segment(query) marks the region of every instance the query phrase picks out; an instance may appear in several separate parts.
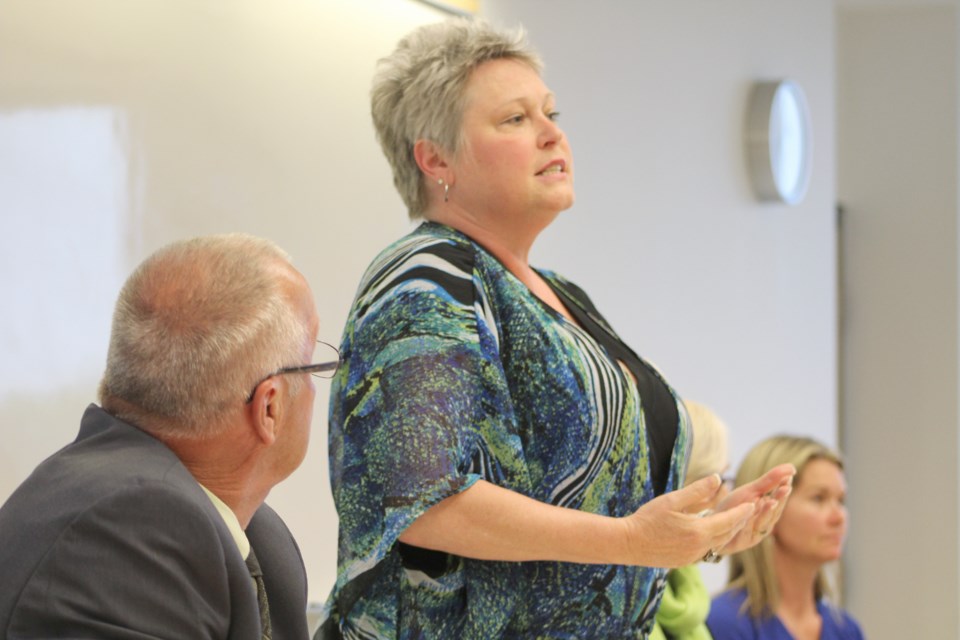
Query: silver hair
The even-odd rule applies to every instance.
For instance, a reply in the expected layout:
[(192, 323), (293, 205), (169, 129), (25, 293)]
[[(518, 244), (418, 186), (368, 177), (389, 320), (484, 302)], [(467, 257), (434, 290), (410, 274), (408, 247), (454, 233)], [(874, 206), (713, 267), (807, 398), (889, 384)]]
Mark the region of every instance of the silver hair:
[[(119, 417), (159, 435), (199, 437), (217, 434), (229, 408), (244, 400), (259, 381), (281, 367), (301, 363), (309, 329), (292, 300), (290, 283), (284, 274), (291, 258), (270, 241), (242, 233), (195, 238), (174, 243), (155, 252), (136, 269), (122, 288), (115, 310), (105, 373), (100, 386), (100, 403)], [(293, 380), (292, 393), (300, 383)]]
[(430, 140), (449, 153), (455, 153), (459, 149), (465, 90), (472, 71), (483, 62), (498, 59), (513, 59), (526, 63), (540, 74), (543, 66), (540, 57), (529, 45), (523, 27), (508, 31), (496, 30), (484, 21), (459, 18), (418, 28), (401, 39), (393, 53), (379, 61), (371, 92), (371, 110), (377, 137), (393, 170), (394, 183), (408, 209), (411, 220), (422, 217), (428, 203), (426, 186), (414, 156), (414, 144), (420, 139)]

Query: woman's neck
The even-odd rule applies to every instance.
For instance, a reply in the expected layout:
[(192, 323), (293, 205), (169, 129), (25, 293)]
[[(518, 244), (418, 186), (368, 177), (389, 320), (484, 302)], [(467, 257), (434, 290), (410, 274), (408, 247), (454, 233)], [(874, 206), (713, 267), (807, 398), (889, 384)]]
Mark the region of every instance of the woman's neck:
[(528, 256), (533, 242), (542, 229), (532, 230), (512, 230), (508, 231), (486, 225), (471, 216), (452, 214), (450, 208), (428, 211), (424, 216), (426, 220), (451, 227), (468, 236), (499, 260), (505, 267), (537, 297), (572, 322), (572, 316), (555, 293), (537, 271), (529, 265)]
[(779, 601), (776, 614), (791, 633), (798, 640), (809, 638), (819, 638), (821, 622), (817, 607), (815, 591), (817, 578), (820, 567), (775, 549), (773, 554), (779, 594)]
[(463, 233), (479, 244), (496, 257), (512, 272), (519, 277), (530, 269), (528, 258), (530, 249), (539, 232), (519, 232), (515, 230), (507, 230), (461, 211), (450, 207), (428, 211), (424, 216), (427, 220), (448, 226)]

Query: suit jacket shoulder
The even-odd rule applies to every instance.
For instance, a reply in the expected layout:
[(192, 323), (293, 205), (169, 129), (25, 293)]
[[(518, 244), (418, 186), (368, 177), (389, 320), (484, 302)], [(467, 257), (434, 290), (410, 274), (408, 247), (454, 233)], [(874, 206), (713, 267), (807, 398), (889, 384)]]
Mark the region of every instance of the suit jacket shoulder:
[[(240, 553), (219, 513), (192, 476), (169, 449), (151, 436), (91, 406), (84, 415), (78, 439), (42, 463), (0, 509), (0, 564), (5, 570), (5, 588), (0, 595), (0, 635), (40, 637), (91, 637), (138, 638), (150, 637), (260, 639), (259, 618), (255, 589)], [(299, 583), (288, 565), (302, 564), (298, 551), (280, 537), (281, 542), (266, 546), (270, 565), (291, 574), (295, 591)], [(288, 579), (271, 571), (270, 579), (281, 590)], [(279, 517), (263, 516), (276, 529)], [(280, 633), (274, 637), (307, 637)]]
[(307, 604), (307, 580), (300, 550), (293, 536), (285, 524), (272, 508), (265, 504), (258, 509), (247, 528), (246, 533), (252, 547), (255, 551), (264, 575), (264, 581), (269, 604), (274, 638), (278, 640), (286, 638), (307, 638), (309, 633), (306, 616)]

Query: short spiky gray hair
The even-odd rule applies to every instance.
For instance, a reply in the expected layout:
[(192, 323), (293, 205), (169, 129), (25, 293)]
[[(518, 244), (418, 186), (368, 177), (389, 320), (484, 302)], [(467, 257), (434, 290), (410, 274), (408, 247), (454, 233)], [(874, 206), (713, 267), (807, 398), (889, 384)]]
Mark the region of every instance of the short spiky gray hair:
[(484, 21), (460, 18), (417, 28), (402, 39), (392, 54), (379, 61), (371, 92), (371, 111), (378, 139), (393, 170), (395, 185), (406, 205), (411, 219), (422, 217), (428, 203), (427, 192), (413, 152), (417, 139), (428, 139), (450, 153), (455, 153), (459, 146), (464, 94), (471, 72), (483, 62), (498, 59), (514, 59), (526, 63), (539, 73), (543, 70), (540, 57), (528, 44), (522, 26), (510, 31), (498, 31)]
[(160, 249), (143, 262), (127, 280), (116, 303), (105, 374), (100, 387), (100, 404), (120, 417), (158, 435), (199, 437), (216, 434), (229, 407), (243, 401), (259, 380), (282, 367), (299, 363), (310, 331), (292, 300), (288, 277), (289, 257), (270, 241), (244, 234), (230, 234), (183, 240)]

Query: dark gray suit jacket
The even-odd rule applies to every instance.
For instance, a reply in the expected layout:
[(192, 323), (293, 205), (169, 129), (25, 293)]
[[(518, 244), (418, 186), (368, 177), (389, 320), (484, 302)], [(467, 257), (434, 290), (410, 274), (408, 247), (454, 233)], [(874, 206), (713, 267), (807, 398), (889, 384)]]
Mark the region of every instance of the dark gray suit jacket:
[[(155, 438), (91, 405), (84, 413), (78, 439), (43, 462), (0, 509), (0, 638), (135, 638), (260, 640), (260, 625), (256, 591), (243, 558), (216, 508), (172, 451)], [(245, 530), (263, 570), (275, 640), (307, 639), (305, 574), (300, 552), (288, 529), (273, 510), (263, 505)]]

